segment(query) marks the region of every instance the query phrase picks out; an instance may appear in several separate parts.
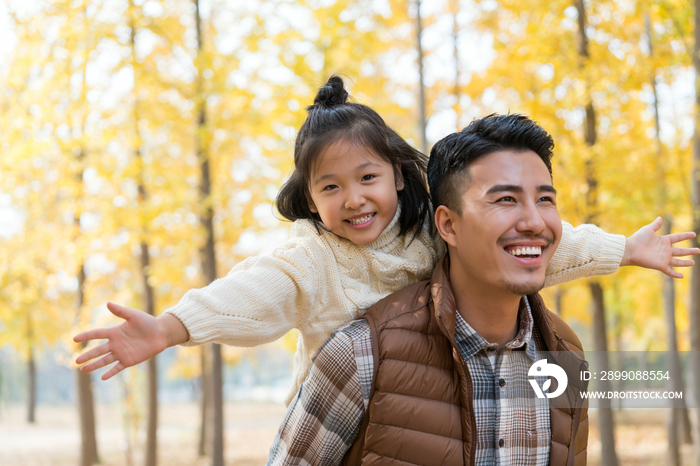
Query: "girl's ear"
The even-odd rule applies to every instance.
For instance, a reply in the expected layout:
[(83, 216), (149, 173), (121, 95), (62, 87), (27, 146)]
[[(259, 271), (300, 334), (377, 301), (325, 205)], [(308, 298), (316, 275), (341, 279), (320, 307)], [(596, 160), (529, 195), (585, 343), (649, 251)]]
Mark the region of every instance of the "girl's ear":
[(400, 191), (404, 189), (405, 185), (404, 186), (404, 181), (400, 168), (394, 170), (395, 177), (396, 191)]
[(309, 210), (313, 213), (314, 213), (318, 214), (318, 210), (315, 205), (313, 201), (310, 196), (307, 195), (307, 201), (309, 208)]

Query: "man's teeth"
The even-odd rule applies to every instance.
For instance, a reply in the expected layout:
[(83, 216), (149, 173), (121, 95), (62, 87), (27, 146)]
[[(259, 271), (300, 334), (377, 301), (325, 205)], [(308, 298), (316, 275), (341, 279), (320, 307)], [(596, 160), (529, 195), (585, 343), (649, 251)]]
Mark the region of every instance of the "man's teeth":
[(371, 213), (364, 217), (357, 219), (348, 219), (347, 221), (352, 224), (355, 225), (361, 224), (366, 222), (370, 220), (374, 215), (374, 213)]
[(507, 252), (514, 256), (537, 255), (535, 256), (541, 255), (541, 247), (523, 247), (525, 248), (506, 249)]

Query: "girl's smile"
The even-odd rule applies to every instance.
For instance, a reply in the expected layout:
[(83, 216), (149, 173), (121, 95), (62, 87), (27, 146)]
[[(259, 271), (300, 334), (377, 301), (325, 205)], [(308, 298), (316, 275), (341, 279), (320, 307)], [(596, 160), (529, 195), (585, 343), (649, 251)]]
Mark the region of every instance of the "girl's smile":
[(354, 227), (360, 229), (358, 228), (363, 228), (367, 227), (372, 224), (376, 214), (377, 213), (361, 214), (349, 219), (344, 220), (349, 223)]
[(320, 156), (311, 177), (309, 206), (312, 212), (318, 213), (323, 223), (330, 231), (359, 245), (366, 245), (376, 240), (391, 222), (396, 214), (398, 203), (398, 192), (403, 188), (403, 179), (397, 180), (393, 166), (362, 145), (340, 140), (328, 146)]

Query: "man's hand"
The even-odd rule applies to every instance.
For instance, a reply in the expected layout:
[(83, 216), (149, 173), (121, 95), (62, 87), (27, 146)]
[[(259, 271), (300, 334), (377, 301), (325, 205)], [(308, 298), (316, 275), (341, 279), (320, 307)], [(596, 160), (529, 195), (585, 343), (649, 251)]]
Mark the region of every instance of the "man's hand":
[(700, 248), (678, 248), (671, 245), (695, 237), (695, 232), (688, 232), (658, 236), (656, 235), (663, 223), (662, 217), (658, 217), (654, 222), (641, 228), (626, 240), (625, 252), (620, 266), (638, 266), (658, 270), (673, 278), (683, 278), (683, 275), (670, 267), (686, 267), (694, 265), (694, 261), (690, 259), (681, 259), (677, 257), (700, 254)]
[(75, 342), (83, 342), (91, 340), (107, 339), (108, 341), (79, 355), (76, 359), (77, 364), (93, 361), (80, 368), (82, 372), (88, 373), (105, 366), (117, 362), (114, 366), (102, 376), (102, 380), (106, 380), (117, 374), (126, 368), (147, 360), (171, 346), (187, 341), (188, 337), (186, 329), (178, 319), (170, 314), (166, 314), (157, 318), (139, 310), (127, 308), (113, 303), (108, 303), (107, 307), (115, 316), (125, 319), (123, 323), (114, 327), (95, 329), (78, 334), (73, 338)]

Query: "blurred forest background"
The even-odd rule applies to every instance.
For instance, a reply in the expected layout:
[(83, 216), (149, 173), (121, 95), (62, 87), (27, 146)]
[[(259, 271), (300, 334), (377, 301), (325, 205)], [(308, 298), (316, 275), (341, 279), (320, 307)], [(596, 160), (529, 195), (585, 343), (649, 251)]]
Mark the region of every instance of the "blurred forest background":
[[(104, 306), (109, 300), (159, 315), (191, 288), (204, 286), (250, 255), (256, 254), (287, 238), (289, 223), (278, 220), (272, 201), (291, 168), (294, 136), (317, 89), (334, 72), (344, 76), (355, 99), (376, 109), (392, 127), (421, 150), (475, 118), (494, 112), (526, 113), (550, 131), (557, 143), (554, 172), (562, 218), (574, 224), (589, 222), (627, 236), (662, 214), (670, 231), (700, 230), (699, 172), (700, 148), (700, 0), (685, 0), (397, 0), (5, 0), (0, 11), (0, 465), (184, 464), (262, 464), (282, 414), (296, 335), (261, 348), (176, 348), (107, 382), (79, 373), (72, 361), (81, 350), (70, 337), (83, 329), (117, 323)], [(547, 303), (579, 332), (587, 348), (602, 351), (700, 350), (700, 268), (673, 282), (656, 271), (624, 269), (610, 277), (567, 284), (544, 292)], [(632, 413), (617, 409), (593, 409), (590, 464), (700, 464), (699, 409), (676, 408)], [(700, 401), (700, 361), (694, 361), (690, 379), (669, 381)]]

